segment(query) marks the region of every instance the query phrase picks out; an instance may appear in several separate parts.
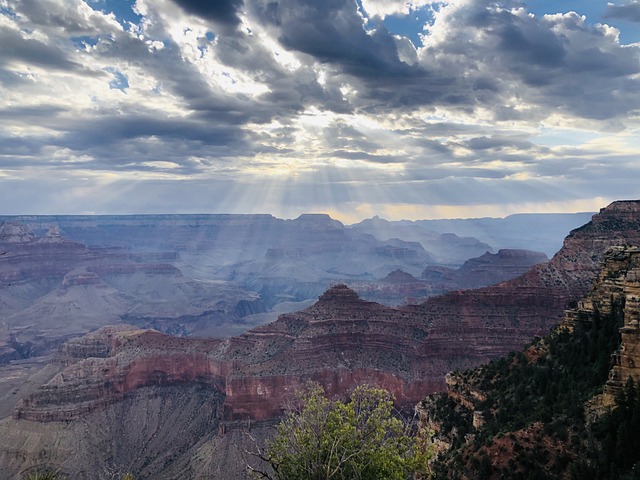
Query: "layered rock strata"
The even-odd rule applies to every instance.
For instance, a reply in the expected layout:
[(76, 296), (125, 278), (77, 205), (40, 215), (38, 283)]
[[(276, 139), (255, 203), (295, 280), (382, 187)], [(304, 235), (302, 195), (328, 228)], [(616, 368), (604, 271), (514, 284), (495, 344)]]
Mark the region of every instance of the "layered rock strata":
[[(111, 401), (137, 386), (192, 381), (210, 382), (225, 393), (224, 417), (230, 420), (243, 418), (264, 419), (279, 415), (286, 396), (310, 379), (317, 380), (332, 394), (342, 393), (358, 383), (371, 383), (391, 389), (400, 405), (412, 405), (428, 393), (445, 389), (444, 376), (448, 371), (469, 367), (520, 348), (535, 336), (544, 335), (557, 324), (568, 304), (582, 297), (596, 275), (601, 258), (608, 247), (621, 243), (640, 245), (640, 202), (616, 202), (593, 217), (593, 221), (568, 235), (562, 250), (549, 262), (538, 266), (515, 280), (479, 290), (454, 292), (419, 305), (393, 308), (362, 300), (345, 285), (337, 285), (321, 296), (316, 304), (300, 312), (282, 315), (277, 321), (224, 341), (173, 339), (155, 332), (117, 333), (117, 348), (112, 348), (107, 356), (87, 358), (70, 366), (37, 393), (23, 401), (16, 411), (16, 417), (46, 420), (67, 419), (80, 414), (98, 401)], [(82, 406), (57, 408), (73, 398), (82, 398)], [(89, 393), (80, 393), (85, 386)]]
[(241, 323), (241, 318), (267, 309), (256, 293), (251, 293), (227, 282), (198, 281), (186, 275), (174, 264), (178, 259), (177, 252), (136, 252), (119, 248), (92, 247), (62, 238), (61, 234), (54, 226), (40, 237), (25, 225), (0, 224), (0, 330), (0, 365), (11, 361), (53, 353), (56, 347), (71, 337), (82, 335), (103, 326), (123, 321), (144, 328), (153, 328), (179, 335), (225, 335), (222, 325)]
[(416, 304), (427, 298), (457, 290), (485, 287), (515, 278), (525, 273), (534, 265), (547, 262), (548, 258), (544, 253), (518, 249), (501, 249), (496, 255), (487, 251), (483, 255), (468, 260), (458, 269), (435, 265), (430, 265), (425, 268), (419, 279), (401, 270), (395, 270), (379, 281), (350, 284), (358, 293), (363, 298), (380, 302), (390, 305), (397, 305)]
[[(589, 293), (565, 314), (554, 335), (535, 342), (525, 349), (522, 356), (509, 357), (488, 367), (448, 374), (446, 396), (428, 396), (416, 407), (423, 431), (436, 433), (434, 443), (440, 452), (448, 451), (456, 444), (455, 456), (448, 455), (437, 478), (479, 478), (476, 460), (485, 454), (493, 469), (492, 479), (529, 471), (523, 451), (536, 450), (536, 458), (546, 458), (553, 478), (562, 477), (566, 462), (558, 461), (563, 456), (577, 463), (581, 454), (596, 462), (601, 462), (599, 442), (603, 439), (604, 426), (595, 423), (597, 418), (609, 410), (630, 378), (638, 385), (640, 377), (640, 248), (636, 246), (617, 246), (609, 249), (604, 253), (600, 270)], [(599, 376), (604, 384), (604, 392), (589, 399), (588, 394), (596, 385), (592, 384), (566, 402), (566, 393), (561, 385), (585, 385), (589, 374), (591, 382)], [(600, 363), (610, 351), (615, 351), (609, 377), (605, 384), (602, 372), (594, 373)], [(590, 439), (588, 448), (576, 441), (566, 442), (566, 432), (585, 432), (584, 437)], [(587, 430), (574, 424), (583, 421), (581, 416), (566, 411), (575, 406), (584, 407)], [(513, 404), (518, 402), (518, 392), (524, 392), (530, 398), (524, 401), (530, 411), (521, 411)], [(567, 431), (551, 427), (561, 417)], [(620, 343), (616, 352), (615, 330), (620, 325)], [(589, 372), (586, 377), (575, 379), (576, 369)], [(596, 359), (591, 366), (588, 359)], [(597, 425), (592, 431), (589, 425)]]
[[(433, 331), (460, 330), (459, 337), (451, 339), (458, 350), (476, 352), (486, 349), (490, 350), (489, 356), (499, 356), (514, 350), (518, 350), (534, 337), (547, 334), (562, 319), (563, 311), (587, 294), (599, 271), (604, 252), (611, 247), (621, 245), (640, 246), (640, 201), (620, 201), (603, 208), (589, 223), (571, 232), (564, 242), (563, 248), (547, 263), (537, 265), (520, 277), (494, 286), (468, 291), (454, 292), (430, 299), (419, 305), (406, 308), (419, 315), (433, 327)], [(485, 337), (497, 341), (477, 342), (471, 331), (481, 331)]]
[[(589, 289), (607, 248), (619, 244), (640, 246), (640, 202), (621, 202), (602, 210), (591, 223), (571, 233), (560, 252), (547, 264), (537, 266), (518, 279), (485, 289), (453, 293), (413, 306), (393, 308), (362, 300), (344, 284), (335, 286), (322, 295), (316, 304), (298, 313), (281, 315), (276, 322), (256, 328), (242, 335), (225, 340), (175, 338), (148, 330), (102, 330), (89, 337), (70, 343), (60, 351), (57, 361), (62, 369), (54, 378), (19, 404), (9, 427), (12, 432), (48, 423), (76, 425), (102, 411), (109, 412), (138, 395), (138, 391), (153, 392), (157, 389), (198, 384), (210, 393), (221, 429), (236, 422), (272, 419), (280, 414), (286, 399), (308, 379), (319, 381), (331, 395), (341, 395), (357, 384), (368, 383), (384, 387), (395, 394), (399, 406), (412, 406), (427, 394), (445, 389), (444, 375), (451, 370), (466, 368), (519, 348), (537, 335), (544, 335), (557, 324), (565, 308), (582, 297)], [(86, 441), (90, 443), (93, 433), (86, 432)], [(619, 365), (630, 364), (622, 355)]]

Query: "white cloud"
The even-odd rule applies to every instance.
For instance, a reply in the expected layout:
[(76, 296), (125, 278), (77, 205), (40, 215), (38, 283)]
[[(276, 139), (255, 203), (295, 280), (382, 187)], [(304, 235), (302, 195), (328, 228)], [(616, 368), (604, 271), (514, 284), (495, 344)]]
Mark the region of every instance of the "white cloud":
[[(271, 211), (282, 216), (312, 210), (371, 211), (377, 207), (391, 215), (418, 213), (424, 204), (441, 205), (440, 212), (472, 212), (475, 204), (494, 210), (575, 205), (592, 197), (636, 196), (639, 148), (640, 70), (638, 47), (619, 45), (619, 31), (573, 12), (535, 17), (514, 1), (499, 7), (481, 0), (455, 0), (437, 8), (421, 49), (381, 29), (366, 32), (355, 2), (302, 4), (294, 0), (246, 2), (241, 12), (237, 0), (222, 1), (203, 12), (180, 0), (137, 0), (135, 8), (142, 21), (134, 27), (79, 0), (25, 0), (13, 6), (16, 15), (0, 14), (0, 178), (0, 189), (14, 188), (17, 182), (34, 195), (4, 206), (71, 213), (82, 197), (89, 210), (103, 213), (136, 210), (215, 211)], [(368, 16), (401, 15), (433, 3), (369, 0), (362, 2)], [(114, 88), (116, 76), (126, 79), (127, 88)], [(123, 197), (103, 197), (110, 190)], [(64, 184), (52, 179), (57, 176), (67, 178)]]
[(383, 18), (389, 15), (405, 15), (409, 14), (413, 11), (429, 5), (440, 3), (439, 1), (433, 0), (418, 0), (414, 1), (400, 0), (362, 0), (363, 7), (369, 16), (378, 16)]

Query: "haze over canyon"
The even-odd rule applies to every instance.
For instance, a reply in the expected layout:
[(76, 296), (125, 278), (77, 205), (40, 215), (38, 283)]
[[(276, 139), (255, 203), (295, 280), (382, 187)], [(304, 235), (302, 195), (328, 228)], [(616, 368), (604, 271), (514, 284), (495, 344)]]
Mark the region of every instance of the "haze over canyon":
[[(242, 430), (250, 426), (258, 437), (267, 435), (288, 397), (310, 379), (320, 382), (331, 395), (343, 396), (353, 386), (367, 382), (393, 391), (399, 408), (409, 411), (428, 394), (444, 390), (447, 372), (471, 367), (518, 349), (555, 326), (565, 310), (588, 292), (606, 248), (622, 244), (640, 245), (640, 202), (621, 200), (593, 215), (537, 215), (438, 223), (450, 231), (439, 232), (431, 222), (387, 222), (377, 217), (348, 227), (324, 215), (304, 215), (292, 221), (261, 215), (82, 217), (13, 217), (3, 223), (0, 271), (3, 320), (0, 414), (0, 463), (4, 466), (2, 478), (19, 478), (21, 473), (40, 466), (55, 467), (78, 479), (130, 471), (141, 478), (244, 478), (241, 459)], [(563, 242), (551, 237), (564, 226), (569, 234)], [(548, 224), (548, 235), (528, 235), (542, 230)], [(548, 251), (556, 241), (560, 251)]]

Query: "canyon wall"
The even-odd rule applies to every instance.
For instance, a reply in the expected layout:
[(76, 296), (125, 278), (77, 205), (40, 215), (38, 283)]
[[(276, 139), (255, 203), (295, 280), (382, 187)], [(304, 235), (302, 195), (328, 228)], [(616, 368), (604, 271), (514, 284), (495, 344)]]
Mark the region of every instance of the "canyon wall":
[[(640, 245), (640, 202), (616, 202), (598, 213), (590, 223), (568, 235), (562, 250), (549, 262), (535, 267), (519, 278), (488, 288), (450, 293), (413, 306), (393, 308), (360, 299), (347, 285), (334, 285), (314, 305), (300, 312), (282, 315), (277, 321), (225, 340), (175, 338), (152, 331), (129, 329), (103, 330), (63, 347), (56, 360), (63, 369), (50, 381), (19, 403), (12, 418), (0, 421), (0, 433), (10, 430), (15, 437), (48, 424), (62, 437), (88, 418), (101, 418), (142, 395), (160, 389), (199, 384), (212, 398), (219, 432), (231, 431), (237, 425), (277, 418), (289, 396), (309, 378), (320, 382), (330, 394), (343, 395), (357, 384), (370, 383), (392, 390), (400, 408), (411, 407), (428, 393), (444, 390), (446, 372), (470, 367), (522, 347), (535, 336), (545, 334), (559, 322), (566, 307), (573, 305), (589, 290), (605, 251), (614, 245)], [(33, 460), (27, 440), (20, 449), (0, 444), (0, 460), (11, 450), (13, 474)], [(197, 460), (180, 456), (165, 468), (183, 461), (192, 464)], [(61, 455), (54, 442), (44, 450), (57, 450), (50, 458)], [(84, 440), (90, 444), (94, 434), (87, 430)], [(26, 459), (22, 464), (14, 459), (21, 456)], [(162, 475), (153, 478), (174, 478)]]

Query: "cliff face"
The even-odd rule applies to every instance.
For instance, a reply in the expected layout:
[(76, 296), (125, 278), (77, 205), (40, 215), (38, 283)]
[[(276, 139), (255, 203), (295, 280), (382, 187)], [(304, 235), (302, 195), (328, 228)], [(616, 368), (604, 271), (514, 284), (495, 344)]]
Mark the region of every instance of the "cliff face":
[(533, 265), (544, 263), (550, 259), (543, 253), (519, 249), (501, 249), (495, 255), (488, 252), (479, 257), (467, 260), (456, 272), (458, 280), (459, 288), (470, 289), (495, 284), (512, 279), (527, 272)]
[(395, 270), (381, 280), (349, 284), (363, 298), (377, 301), (390, 305), (397, 305), (416, 304), (427, 298), (457, 290), (485, 287), (515, 278), (525, 273), (534, 265), (548, 261), (547, 256), (543, 253), (526, 250), (504, 249), (495, 254), (487, 252), (478, 257), (469, 259), (458, 269), (434, 265), (429, 265), (424, 269), (419, 279), (401, 270)]
[[(470, 344), (473, 352), (483, 348), (490, 350), (487, 355), (496, 357), (521, 348), (533, 337), (547, 334), (560, 320), (565, 309), (586, 294), (599, 271), (603, 254), (610, 247), (620, 245), (640, 245), (640, 201), (627, 202), (615, 202), (595, 215), (590, 223), (571, 232), (564, 242), (563, 248), (547, 263), (535, 266), (522, 276), (507, 282), (481, 289), (451, 293), (431, 299), (420, 305), (407, 308), (420, 315), (437, 330), (445, 332), (456, 328), (462, 330), (459, 336), (451, 335), (452, 348), (461, 351), (468, 351)], [(488, 341), (479, 346), (473, 336), (464, 332), (464, 328), (483, 332)]]
[[(395, 394), (399, 406), (411, 407), (427, 394), (445, 389), (444, 375), (451, 370), (467, 368), (517, 349), (537, 335), (544, 335), (557, 323), (568, 304), (579, 299), (590, 286), (606, 247), (621, 243), (640, 245), (640, 203), (628, 202), (624, 205), (614, 204), (596, 215), (592, 223), (571, 233), (562, 249), (549, 263), (537, 266), (518, 279), (475, 291), (456, 292), (413, 306), (393, 308), (362, 300), (346, 285), (336, 285), (320, 297), (317, 303), (300, 312), (282, 315), (277, 321), (223, 341), (215, 340), (174, 338), (157, 332), (136, 330), (104, 330), (64, 346), (58, 357), (62, 372), (17, 406), (11, 426), (15, 431), (35, 423), (66, 421), (74, 424), (101, 411), (109, 412), (143, 390), (152, 392), (159, 388), (199, 384), (214, 396), (221, 431), (239, 421), (272, 419), (280, 414), (285, 399), (309, 379), (319, 381), (330, 394), (343, 394), (355, 385), (368, 383), (384, 387)], [(85, 440), (90, 441), (92, 433), (87, 431)]]
[(257, 295), (225, 282), (198, 281), (186, 275), (175, 265), (179, 259), (176, 252), (136, 252), (119, 248), (92, 247), (62, 238), (60, 232), (52, 227), (40, 237), (26, 226), (6, 223), (0, 225), (0, 311), (0, 366), (10, 361), (53, 353), (55, 348), (70, 337), (81, 335), (100, 327), (125, 321), (146, 328), (152, 327), (178, 335), (224, 333), (221, 324), (239, 322), (245, 315), (266, 311)]
[[(118, 396), (138, 386), (195, 379), (214, 384), (225, 393), (225, 414), (227, 419), (249, 418), (264, 419), (278, 415), (285, 397), (308, 379), (319, 380), (330, 393), (339, 393), (358, 383), (367, 382), (381, 385), (393, 391), (400, 405), (412, 405), (427, 393), (444, 389), (444, 375), (451, 370), (469, 367), (520, 348), (536, 335), (545, 335), (557, 322), (570, 301), (579, 299), (596, 274), (596, 265), (606, 248), (615, 243), (640, 244), (640, 202), (628, 202), (623, 204), (615, 203), (595, 216), (591, 223), (571, 233), (562, 249), (549, 263), (540, 265), (515, 280), (479, 290), (456, 292), (429, 300), (421, 305), (393, 308), (362, 300), (346, 285), (336, 285), (321, 296), (316, 304), (300, 312), (282, 315), (277, 321), (225, 341), (179, 340), (156, 333), (107, 335), (125, 336), (128, 341), (118, 340), (118, 347), (102, 358), (91, 357), (70, 366), (33, 397), (25, 399), (15, 415), (22, 418), (57, 420), (55, 397), (93, 399)], [(80, 394), (84, 382), (93, 393)], [(75, 389), (73, 394), (64, 393), (65, 388)], [(70, 413), (72, 407), (61, 409)]]
[[(439, 478), (479, 478), (480, 463), (484, 461), (485, 478), (506, 478), (519, 474), (565, 477), (567, 462), (584, 462), (583, 478), (603, 478), (598, 469), (612, 460), (610, 435), (614, 439), (623, 432), (615, 423), (616, 416), (610, 414), (621, 394), (628, 391), (628, 380), (640, 382), (640, 248), (633, 246), (609, 248), (603, 256), (601, 269), (588, 295), (578, 302), (576, 308), (566, 311), (562, 321), (553, 334), (529, 346), (524, 352), (475, 370), (447, 375), (447, 395), (429, 397), (418, 406), (424, 428), (437, 432), (437, 444), (444, 453), (453, 447), (457, 455), (448, 455), (439, 467)], [(536, 457), (540, 464), (534, 468), (528, 461)], [(629, 460), (627, 467), (637, 460)], [(624, 469), (619, 462), (616, 468)]]
[[(63, 345), (55, 361), (65, 369), (32, 395), (22, 400), (15, 411), (14, 418), (41, 421), (57, 421), (77, 418), (85, 413), (121, 400), (128, 393), (142, 386), (197, 382), (205, 384), (224, 394), (224, 420), (252, 419), (262, 420), (279, 415), (286, 399), (311, 378), (325, 385), (330, 394), (343, 394), (353, 386), (364, 383), (384, 385), (395, 393), (400, 405), (411, 405), (421, 397), (423, 391), (437, 389), (440, 382), (439, 369), (430, 364), (438, 352), (425, 347), (426, 326), (421, 325), (420, 319), (381, 305), (360, 300), (354, 292), (343, 285), (337, 285), (323, 294), (315, 305), (301, 312), (281, 316), (279, 320), (228, 340), (175, 338), (152, 331), (106, 328)], [(446, 352), (439, 352), (442, 362), (448, 362)]]
[(224, 394), (226, 376), (228, 372), (227, 362), (212, 361), (209, 354), (223, 340), (209, 339), (188, 340), (162, 334), (155, 331), (139, 330), (126, 326), (114, 327), (106, 327), (84, 337), (72, 340), (61, 346), (53, 361), (63, 369), (33, 394), (21, 400), (14, 411), (14, 418), (42, 422), (74, 420), (92, 411), (122, 401), (127, 393), (148, 386), (163, 386), (188, 383), (200, 383)]
[(598, 318), (604, 316), (613, 316), (619, 318), (622, 324), (620, 331), (621, 340), (620, 348), (613, 357), (614, 362), (604, 389), (602, 401), (603, 405), (613, 405), (615, 397), (623, 388), (630, 377), (636, 384), (640, 382), (640, 247), (614, 247), (607, 252), (604, 259), (604, 267), (594, 283), (594, 288), (590, 295), (579, 303), (578, 309), (568, 313), (562, 325), (575, 329), (575, 322), (594, 322)]

